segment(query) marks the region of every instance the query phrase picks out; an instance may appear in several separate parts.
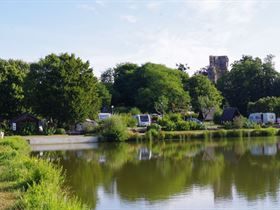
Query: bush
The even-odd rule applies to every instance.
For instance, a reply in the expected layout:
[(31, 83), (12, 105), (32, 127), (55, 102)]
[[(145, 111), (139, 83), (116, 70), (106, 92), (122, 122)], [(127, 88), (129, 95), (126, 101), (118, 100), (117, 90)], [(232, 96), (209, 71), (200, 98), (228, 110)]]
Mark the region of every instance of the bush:
[(130, 109), (129, 113), (132, 115), (142, 114), (141, 113), (141, 112), (139, 108), (135, 107), (134, 107)]
[(137, 121), (132, 115), (128, 114), (120, 114), (120, 118), (121, 117), (123, 122), (125, 123), (127, 127), (136, 127), (137, 125)]
[(181, 131), (186, 131), (191, 130), (191, 127), (190, 122), (184, 121), (180, 121), (177, 123), (177, 127), (176, 130)]
[(234, 127), (232, 122), (228, 121), (227, 121), (223, 123), (225, 129), (233, 129)]
[(55, 134), (66, 134), (66, 132), (64, 128), (57, 128), (55, 132)]
[(162, 128), (159, 124), (153, 123), (151, 125), (147, 127), (147, 129), (148, 131), (152, 129), (156, 130), (157, 131), (161, 131)]
[(183, 120), (183, 118), (181, 114), (177, 113), (172, 113), (167, 116), (167, 117), (172, 121), (176, 123)]
[(100, 128), (102, 137), (105, 139), (109, 140), (122, 141), (126, 140), (128, 138), (128, 134), (126, 124), (121, 116), (115, 115), (111, 117), (103, 121), (103, 122)]
[(237, 116), (239, 117), (235, 117), (233, 120), (233, 127), (238, 129), (243, 128), (246, 121), (246, 118), (242, 116)]
[(33, 135), (38, 133), (38, 129), (36, 124), (31, 122), (24, 122), (26, 123), (22, 124), (18, 132), (21, 135)]
[(12, 132), (11, 127), (8, 120), (5, 120), (1, 122), (0, 125), (0, 131), (4, 131), (6, 137), (7, 136), (12, 135), (13, 134), (13, 130)]
[(218, 111), (215, 111), (213, 118), (213, 122), (216, 124), (219, 124), (217, 125), (221, 124), (221, 118), (222, 112), (220, 110), (216, 110)]

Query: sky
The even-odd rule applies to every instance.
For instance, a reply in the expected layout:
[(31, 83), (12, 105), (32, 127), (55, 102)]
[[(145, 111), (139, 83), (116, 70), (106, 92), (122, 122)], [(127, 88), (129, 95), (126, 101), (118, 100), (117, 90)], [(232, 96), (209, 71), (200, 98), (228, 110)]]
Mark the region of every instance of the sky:
[(140, 65), (149, 62), (161, 63), (169, 67), (175, 68), (177, 63), (187, 63), (190, 68), (190, 74), (209, 64), (209, 55), (227, 55), (231, 63), (245, 55), (263, 58), (268, 54), (275, 55), (275, 67), (280, 72), (280, 0), (154, 0), (9, 0), (0, 0), (0, 58), (5, 59), (11, 58), (34, 62), (51, 53), (73, 53), (85, 61), (89, 60), (96, 76), (107, 69), (123, 62), (132, 62)]

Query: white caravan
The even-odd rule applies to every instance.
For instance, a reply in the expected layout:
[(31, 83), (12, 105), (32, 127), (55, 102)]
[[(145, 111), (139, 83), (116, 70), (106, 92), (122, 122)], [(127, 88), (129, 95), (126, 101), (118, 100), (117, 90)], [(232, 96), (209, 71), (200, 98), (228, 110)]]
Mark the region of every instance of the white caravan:
[(267, 124), (269, 123), (274, 124), (276, 121), (276, 117), (275, 113), (251, 113), (249, 116), (249, 120), (253, 122), (263, 124)]
[(111, 113), (99, 113), (98, 116), (99, 120), (105, 120), (111, 117)]
[(141, 127), (146, 127), (151, 125), (151, 118), (149, 114), (139, 114), (134, 117), (137, 119), (138, 126)]

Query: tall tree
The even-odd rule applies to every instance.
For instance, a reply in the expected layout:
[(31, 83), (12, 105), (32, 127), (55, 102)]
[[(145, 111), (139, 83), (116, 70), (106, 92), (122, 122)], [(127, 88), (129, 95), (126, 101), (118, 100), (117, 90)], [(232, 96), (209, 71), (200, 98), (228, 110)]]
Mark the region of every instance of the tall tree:
[(220, 107), (222, 102), (222, 98), (221, 94), (217, 89), (213, 83), (207, 78), (209, 77), (199, 74), (191, 77), (188, 82), (186, 86), (186, 88), (189, 92), (192, 100), (191, 99), (191, 104), (194, 111), (198, 112), (208, 110), (212, 108), (218, 108)]
[(250, 101), (256, 101), (260, 98), (267, 96), (276, 96), (280, 94), (276, 85), (277, 81), (279, 81), (279, 73), (275, 69), (272, 61), (272, 57), (270, 55), (263, 61), (259, 58), (254, 58), (250, 56), (244, 56), (239, 60), (234, 62), (231, 70), (228, 74), (221, 78), (218, 82), (218, 88), (229, 103), (232, 106), (238, 107), (240, 111), (243, 115), (247, 115), (247, 106)]
[(66, 125), (70, 125), (83, 120), (87, 117), (90, 117), (96, 114), (100, 108), (100, 102), (98, 98), (97, 85), (97, 79), (93, 76), (93, 71), (90, 67), (88, 62), (84, 62), (73, 54), (70, 55), (66, 53), (58, 55), (52, 54), (42, 59), (37, 63), (31, 64), (30, 72), (27, 77), (26, 94), (29, 103), (33, 110), (44, 117), (55, 120), (60, 126)]
[(24, 92), (23, 88), (26, 75), (29, 70), (29, 65), (23, 61), (17, 60), (4, 60), (0, 59), (0, 113), (0, 117), (10, 119), (25, 111), (24, 100)]

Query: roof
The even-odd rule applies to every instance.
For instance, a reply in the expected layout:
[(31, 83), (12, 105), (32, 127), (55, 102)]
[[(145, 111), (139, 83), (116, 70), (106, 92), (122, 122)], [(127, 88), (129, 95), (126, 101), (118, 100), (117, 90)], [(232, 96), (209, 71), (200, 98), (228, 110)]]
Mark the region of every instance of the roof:
[(38, 121), (39, 123), (40, 120), (34, 116), (28, 113), (23, 113), (25, 114), (20, 115), (17, 117), (11, 120), (12, 123), (20, 122), (21, 121), (25, 121), (27, 119), (35, 121)]
[(229, 107), (224, 109), (221, 117), (221, 121), (225, 122), (226, 121), (231, 121), (235, 118), (234, 117), (241, 115), (240, 114), (239, 110), (235, 107)]

